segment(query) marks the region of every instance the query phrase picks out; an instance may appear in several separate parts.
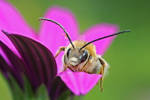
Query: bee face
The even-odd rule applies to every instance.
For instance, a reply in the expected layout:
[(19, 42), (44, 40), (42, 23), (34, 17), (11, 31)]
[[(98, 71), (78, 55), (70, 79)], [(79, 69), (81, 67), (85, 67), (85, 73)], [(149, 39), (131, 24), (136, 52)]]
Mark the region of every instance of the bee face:
[(65, 59), (66, 60), (68, 65), (75, 66), (76, 66), (86, 61), (89, 55), (88, 51), (86, 50), (84, 50), (80, 51), (79, 48), (73, 48), (75, 49), (71, 48), (69, 48), (66, 50)]

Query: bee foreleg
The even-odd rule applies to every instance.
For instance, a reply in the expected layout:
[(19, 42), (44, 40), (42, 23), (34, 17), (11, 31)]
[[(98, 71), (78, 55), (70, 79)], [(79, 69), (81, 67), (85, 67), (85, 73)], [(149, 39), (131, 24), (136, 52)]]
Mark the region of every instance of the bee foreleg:
[(60, 47), (57, 51), (54, 57), (56, 58), (60, 53), (61, 51), (65, 51), (65, 47)]

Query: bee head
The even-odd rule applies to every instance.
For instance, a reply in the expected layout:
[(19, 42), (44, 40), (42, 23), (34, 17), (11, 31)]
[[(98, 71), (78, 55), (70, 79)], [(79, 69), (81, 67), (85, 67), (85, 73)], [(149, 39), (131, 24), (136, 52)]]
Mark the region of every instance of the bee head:
[(92, 44), (81, 50), (80, 49), (82, 46), (86, 44), (86, 42), (85, 41), (81, 41), (77, 40), (78, 41), (74, 41), (73, 43), (75, 47), (76, 48), (72, 48), (72, 46), (70, 45), (66, 48), (64, 56), (64, 60), (65, 64), (73, 66), (76, 66), (82, 63), (83, 63), (87, 62), (90, 56), (93, 56), (94, 53), (96, 56), (95, 47), (96, 46), (92, 45)]
[(79, 48), (71, 49), (70, 47), (67, 51), (67, 54), (66, 55), (69, 65), (74, 66), (76, 66), (86, 61), (89, 55), (88, 51), (86, 50), (79, 51)]

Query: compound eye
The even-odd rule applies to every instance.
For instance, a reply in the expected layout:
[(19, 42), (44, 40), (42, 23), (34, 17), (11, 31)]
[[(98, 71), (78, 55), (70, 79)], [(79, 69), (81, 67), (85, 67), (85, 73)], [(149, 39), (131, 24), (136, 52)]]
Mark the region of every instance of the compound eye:
[(81, 62), (83, 62), (87, 59), (88, 55), (88, 52), (84, 50), (83, 53), (80, 58)]
[(69, 59), (70, 51), (71, 53), (71, 48), (70, 47), (67, 51), (67, 56)]

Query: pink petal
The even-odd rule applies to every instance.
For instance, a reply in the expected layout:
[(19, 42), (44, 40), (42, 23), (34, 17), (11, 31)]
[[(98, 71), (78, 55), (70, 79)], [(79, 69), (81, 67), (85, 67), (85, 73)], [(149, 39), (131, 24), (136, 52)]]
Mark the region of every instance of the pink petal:
[[(95, 86), (102, 76), (102, 75), (95, 74), (89, 75), (91, 74), (87, 74), (83, 76), (86, 76), (82, 79), (84, 80), (82, 84), (83, 84), (84, 88), (84, 90), (80, 92), (83, 94), (86, 94), (87, 93)], [(85, 84), (84, 85), (84, 83), (85, 83)]]
[[(82, 37), (82, 39), (83, 39), (88, 42), (94, 40), (98, 38), (112, 34), (118, 31), (118, 27), (116, 25), (108, 24), (98, 24), (100, 25), (95, 25), (97, 26), (92, 27), (85, 32)], [(112, 42), (112, 41), (115, 37), (116, 36), (108, 38), (98, 41), (97, 41), (92, 44), (95, 44), (97, 53), (101, 55), (105, 54), (104, 53)]]
[(70, 90), (76, 95), (80, 95), (80, 93), (79, 84), (76, 83), (79, 81), (75, 78), (77, 78), (75, 74), (76, 73), (71, 72), (73, 71), (68, 70), (66, 71), (59, 74), (59, 75), (61, 78), (65, 83)]
[[(20, 57), (20, 55), (16, 48), (15, 47), (8, 37), (1, 31), (0, 32), (0, 41), (1, 41), (6, 45), (19, 57)], [(0, 50), (0, 54), (5, 58), (6, 58), (5, 55), (2, 50)], [(1, 49), (1, 48), (0, 47), (0, 49)], [(7, 59), (7, 61), (8, 61), (8, 60)]]
[(19, 34), (32, 38), (36, 36), (35, 35), (31, 28), (27, 25), (22, 17), (18, 11), (10, 4), (4, 1), (0, 1), (0, 31), (3, 30), (7, 31), (7, 32)]
[[(60, 46), (66, 46), (66, 43), (68, 43), (68, 39), (65, 38), (65, 34), (61, 28), (55, 24), (51, 22), (43, 21), (41, 27), (40, 35), (39, 38), (41, 42), (51, 50), (53, 54), (55, 54), (57, 50), (58, 50)], [(49, 9), (44, 18), (48, 18), (58, 22), (58, 23), (62, 24), (62, 26), (66, 29), (70, 36), (72, 40), (75, 40), (77, 37), (78, 30), (77, 25), (75, 21), (75, 19), (71, 12), (68, 11), (64, 9), (56, 7), (52, 7), (54, 8)], [(57, 58), (57, 63), (59, 68), (59, 70), (62, 65), (62, 52)]]
[(85, 95), (86, 94), (95, 86), (102, 76), (103, 75), (94, 74), (90, 74), (82, 72), (83, 73), (79, 73), (80, 76), (78, 77), (80, 80), (80, 90), (81, 94)]
[(61, 78), (70, 89), (75, 95), (84, 95), (90, 91), (96, 84), (101, 77), (101, 75), (93, 74), (89, 74), (82, 72), (73, 72), (69, 70), (66, 71), (59, 74), (59, 75)]

